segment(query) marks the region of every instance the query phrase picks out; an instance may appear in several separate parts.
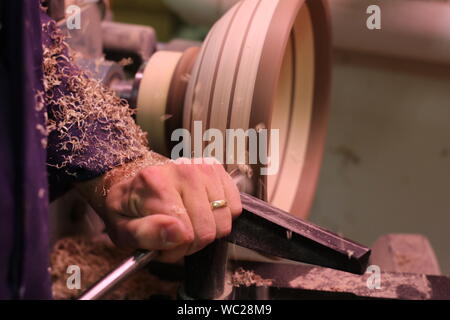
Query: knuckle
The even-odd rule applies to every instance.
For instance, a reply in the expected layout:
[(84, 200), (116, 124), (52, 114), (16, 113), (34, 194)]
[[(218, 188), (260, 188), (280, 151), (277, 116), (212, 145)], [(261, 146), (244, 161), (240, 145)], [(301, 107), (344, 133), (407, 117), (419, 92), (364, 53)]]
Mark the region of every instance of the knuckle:
[(186, 164), (190, 164), (192, 161), (191, 159), (184, 157), (182, 157), (175, 160), (173, 160), (169, 163), (171, 164), (176, 165)]
[(137, 175), (137, 178), (139, 182), (146, 186), (151, 185), (155, 182), (155, 181), (160, 180), (160, 176), (161, 174), (159, 169), (152, 166), (150, 166), (140, 170)]
[(173, 185), (171, 181), (163, 171), (163, 169), (159, 168), (147, 167), (149, 168), (142, 169), (137, 175), (137, 179), (133, 186), (133, 191), (141, 194), (143, 192), (147, 195), (151, 195), (156, 197), (163, 198), (166, 193), (169, 193)]
[(213, 165), (206, 163), (200, 165), (199, 166), (203, 173), (204, 173), (208, 176), (210, 176), (214, 174), (215, 173)]
[(179, 176), (185, 180), (190, 180), (194, 179), (197, 174), (197, 167), (193, 165), (187, 164), (179, 164), (181, 165), (177, 165), (177, 172)]
[(193, 232), (191, 231), (192, 232), (187, 232), (184, 239), (183, 244), (189, 244), (189, 245), (193, 243), (195, 239), (195, 236)]

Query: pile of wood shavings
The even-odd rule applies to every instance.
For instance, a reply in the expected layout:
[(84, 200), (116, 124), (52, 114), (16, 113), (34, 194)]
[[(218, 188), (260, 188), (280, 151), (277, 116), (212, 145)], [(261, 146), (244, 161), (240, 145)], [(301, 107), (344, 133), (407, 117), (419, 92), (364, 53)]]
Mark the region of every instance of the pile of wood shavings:
[(238, 287), (243, 286), (248, 287), (254, 285), (258, 287), (263, 286), (270, 286), (274, 283), (272, 279), (264, 279), (259, 275), (257, 275), (254, 271), (250, 270), (246, 270), (241, 267), (239, 267), (239, 268), (235, 270), (231, 277), (231, 282), (230, 284), (235, 287)]
[[(55, 245), (51, 254), (51, 265), (52, 287), (53, 295), (55, 299), (75, 299), (83, 292), (107, 273), (129, 255), (129, 251), (119, 249), (108, 242), (102, 241), (93, 241), (86, 238), (77, 237), (79, 238), (65, 238), (58, 241)], [(133, 300), (148, 299), (155, 295), (165, 296), (175, 300), (179, 284), (180, 283), (161, 280), (144, 269), (138, 272), (118, 286), (115, 290), (107, 295), (104, 299), (124, 299)], [(80, 267), (81, 275), (81, 289), (69, 289), (67, 285), (67, 280), (72, 275), (66, 272), (69, 265), (75, 265)]]

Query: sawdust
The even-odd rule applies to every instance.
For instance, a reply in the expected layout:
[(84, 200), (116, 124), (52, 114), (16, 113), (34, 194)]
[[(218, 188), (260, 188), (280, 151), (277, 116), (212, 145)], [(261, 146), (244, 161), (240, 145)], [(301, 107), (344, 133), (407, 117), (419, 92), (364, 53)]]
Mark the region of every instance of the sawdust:
[(431, 296), (431, 288), (426, 276), (421, 274), (380, 273), (380, 288), (372, 288), (370, 285), (374, 277), (370, 272), (360, 276), (336, 270), (323, 268), (312, 268), (309, 272), (298, 277), (290, 281), (289, 285), (294, 288), (309, 290), (333, 292), (351, 292), (360, 296), (386, 298), (403, 299), (429, 299)]
[[(130, 251), (120, 249), (105, 241), (95, 241), (85, 238), (77, 237), (79, 238), (65, 238), (58, 241), (54, 246), (51, 256), (51, 264), (52, 288), (54, 299), (75, 299), (83, 292), (121, 262), (125, 258), (130, 254)], [(179, 283), (166, 281), (161, 280), (144, 269), (138, 272), (120, 285), (112, 292), (105, 297), (105, 299), (148, 299), (155, 295), (162, 296), (166, 296), (172, 299), (176, 298)], [(76, 265), (80, 267), (81, 275), (81, 289), (69, 289), (66, 284), (68, 278), (71, 274), (66, 273), (69, 265)]]
[[(69, 53), (69, 48), (62, 33), (56, 26), (54, 21), (43, 25), (43, 29), (51, 38), (50, 44), (46, 44), (43, 49), (44, 93), (45, 104), (48, 108), (48, 117), (46, 121), (46, 131), (49, 137), (53, 137), (57, 144), (55, 147), (61, 156), (49, 159), (49, 165), (65, 171), (66, 174), (76, 176), (80, 167), (96, 172), (106, 170), (126, 163), (137, 158), (144, 157), (148, 152), (148, 142), (145, 134), (133, 120), (133, 112), (127, 102), (105, 87), (86, 72), (74, 66), (73, 58)], [(38, 103), (37, 108), (42, 106)]]
[(236, 269), (233, 274), (232, 274), (230, 283), (232, 286), (237, 287), (243, 286), (248, 287), (253, 285), (258, 287), (263, 286), (271, 286), (274, 280), (270, 279), (264, 279), (259, 275), (257, 275), (254, 271), (250, 270), (246, 270), (241, 267), (237, 269)]

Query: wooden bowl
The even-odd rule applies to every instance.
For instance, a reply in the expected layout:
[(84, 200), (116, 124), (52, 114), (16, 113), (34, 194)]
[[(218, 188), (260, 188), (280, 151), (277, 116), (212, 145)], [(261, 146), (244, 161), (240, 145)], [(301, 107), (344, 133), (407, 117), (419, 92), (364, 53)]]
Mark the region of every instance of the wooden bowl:
[[(170, 118), (166, 121), (164, 134), (161, 128), (155, 135), (150, 131), (150, 140), (155, 137), (168, 148), (172, 129), (182, 127), (192, 132), (194, 121), (202, 121), (203, 132), (211, 127), (221, 130), (258, 128), (279, 129), (279, 169), (276, 175), (261, 175), (262, 163), (251, 166), (257, 196), (302, 218), (306, 218), (313, 199), (320, 167), (327, 121), (330, 85), (330, 23), (325, 0), (244, 0), (232, 7), (211, 29), (200, 50), (191, 49), (177, 58), (184, 63), (175, 68), (173, 59), (169, 62), (171, 73), (163, 90), (169, 95), (158, 109), (157, 114), (171, 114)], [(237, 165), (227, 165), (227, 171), (235, 170)], [(157, 108), (148, 104), (145, 108)], [(152, 90), (147, 85), (144, 91)], [(141, 122), (151, 121), (144, 118)], [(164, 66), (163, 62), (155, 65)], [(184, 98), (184, 104), (179, 102)], [(140, 118), (138, 110), (138, 123)]]

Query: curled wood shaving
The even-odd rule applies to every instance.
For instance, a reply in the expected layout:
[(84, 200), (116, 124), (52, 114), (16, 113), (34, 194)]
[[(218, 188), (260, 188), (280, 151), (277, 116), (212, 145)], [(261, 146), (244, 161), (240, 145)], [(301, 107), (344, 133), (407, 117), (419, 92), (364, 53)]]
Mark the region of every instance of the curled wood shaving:
[(126, 57), (128, 58), (123, 58), (117, 63), (121, 66), (124, 67), (130, 65), (132, 65), (134, 63), (132, 58), (130, 57)]
[(234, 287), (238, 287), (243, 286), (248, 287), (254, 285), (258, 287), (263, 286), (271, 286), (274, 280), (270, 279), (264, 279), (259, 275), (257, 275), (254, 271), (250, 270), (246, 270), (241, 267), (237, 268), (231, 277), (231, 283)]

